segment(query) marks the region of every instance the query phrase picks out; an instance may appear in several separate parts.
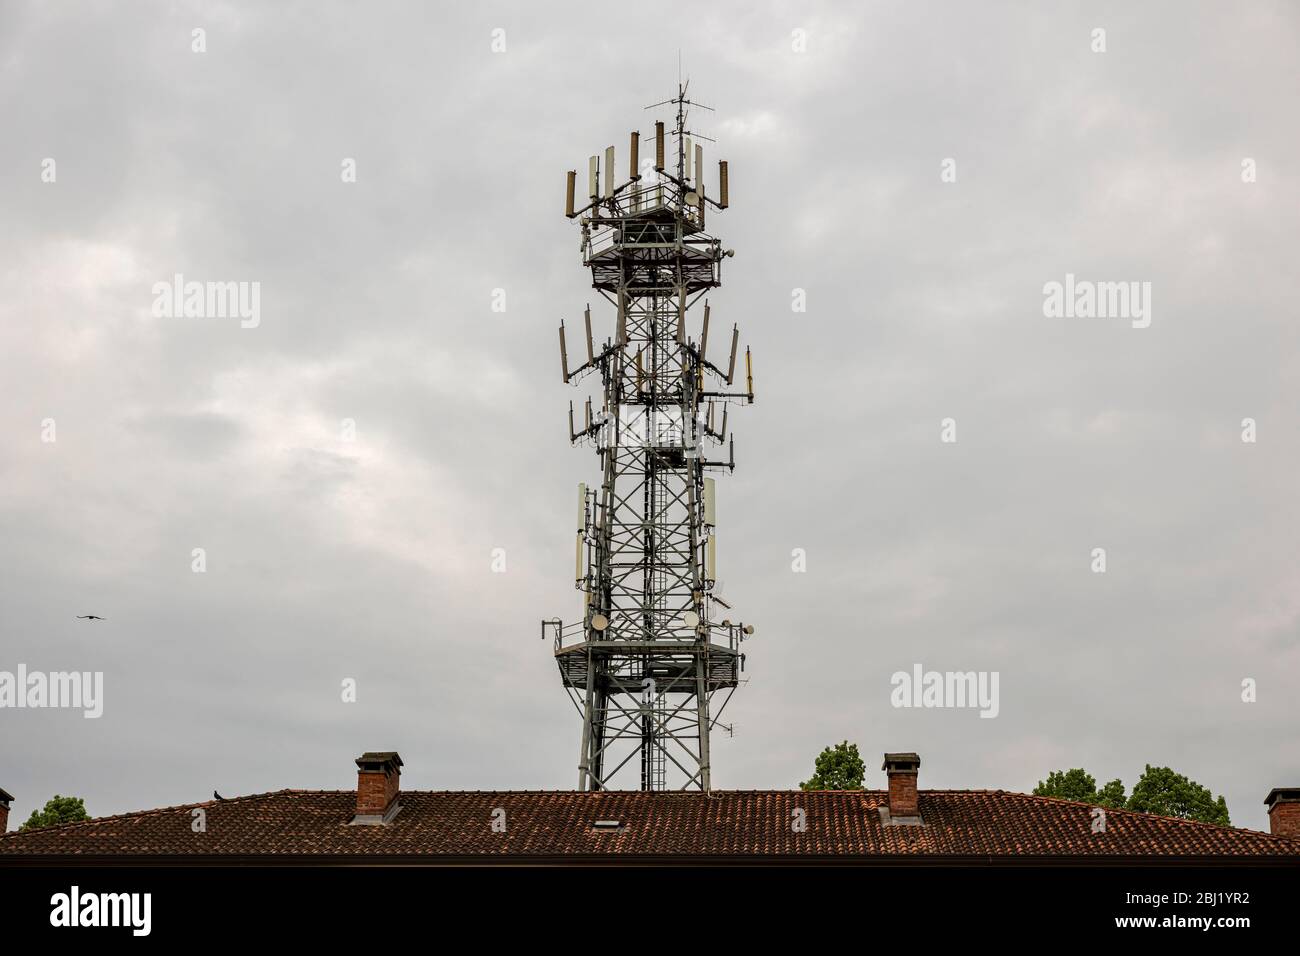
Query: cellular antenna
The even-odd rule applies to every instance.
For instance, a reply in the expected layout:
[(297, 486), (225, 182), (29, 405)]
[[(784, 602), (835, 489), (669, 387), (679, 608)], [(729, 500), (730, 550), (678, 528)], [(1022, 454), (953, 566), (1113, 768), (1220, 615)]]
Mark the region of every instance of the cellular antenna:
[[(542, 636), (550, 635), (562, 684), (582, 718), (578, 781), (579, 789), (711, 790), (710, 729), (743, 678), (741, 643), (751, 631), (716, 608), (718, 502), (712, 472), (734, 470), (734, 438), (726, 431), (729, 405), (752, 399), (752, 365), (746, 351), (746, 392), (733, 389), (740, 330), (733, 329), (730, 363), (725, 371), (706, 360), (711, 307), (704, 297), (720, 287), (723, 260), (732, 254), (705, 227), (705, 210), (722, 211), (728, 196), (724, 161), (716, 203), (705, 192), (704, 146), (714, 140), (690, 127), (692, 108), (711, 109), (689, 98), (689, 81), (679, 81), (677, 96), (646, 109), (670, 108), (672, 116), (654, 121), (654, 176), (643, 182), (639, 170), (639, 133), (630, 135), (626, 182), (616, 181), (613, 148), (590, 157), (588, 203), (573, 209), (574, 172), (566, 184), (566, 215), (580, 222), (582, 259), (597, 293), (607, 304), (613, 336), (595, 341), (591, 305), (583, 312), (587, 351), (583, 365), (570, 369), (563, 323), (560, 334), (562, 372), (566, 383), (589, 381), (600, 390), (600, 416), (589, 399), (580, 432), (570, 404), (571, 440), (595, 449), (602, 480), (580, 486), (575, 571), (581, 617), (567, 624), (555, 617), (542, 622)], [(704, 309), (698, 346), (686, 334), (692, 310)], [(715, 432), (715, 407), (721, 405), (721, 428)]]
[(707, 298), (704, 303), (702, 330), (699, 349), (699, 357), (701, 362), (705, 362), (706, 358), (710, 313), (710, 305)]
[(568, 367), (566, 341), (565, 330), (563, 320), (559, 327), (559, 340), (562, 363), (562, 369), (563, 379), (566, 384), (570, 381), (570, 375)]
[(590, 304), (588, 304), (584, 311), (585, 328), (587, 347), (588, 364), (594, 364), (595, 360), (594, 345), (592, 337), (591, 316)]
[(733, 325), (733, 332), (730, 359), (726, 376), (726, 381), (728, 385), (732, 384), (734, 380), (735, 365), (739, 338), (739, 334), (738, 325)]

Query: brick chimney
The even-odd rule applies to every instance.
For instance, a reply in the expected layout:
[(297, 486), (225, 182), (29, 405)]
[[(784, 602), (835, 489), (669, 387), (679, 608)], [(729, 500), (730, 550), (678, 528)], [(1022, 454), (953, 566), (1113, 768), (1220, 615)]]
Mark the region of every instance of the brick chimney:
[(7, 832), (8, 817), (11, 803), (14, 797), (6, 791), (0, 788), (0, 833)]
[(1269, 809), (1270, 832), (1274, 835), (1292, 837), (1300, 837), (1300, 788), (1274, 788), (1264, 801)]
[(400, 776), (401, 758), (396, 752), (367, 752), (355, 760), (358, 770), (356, 814), (351, 823), (365, 825), (378, 825), (388, 823), (399, 811)]
[(911, 824), (920, 823), (917, 783), (920, 760), (918, 753), (885, 753), (882, 769), (887, 772), (888, 786), (888, 811), (887, 822), (898, 824), (907, 823)]

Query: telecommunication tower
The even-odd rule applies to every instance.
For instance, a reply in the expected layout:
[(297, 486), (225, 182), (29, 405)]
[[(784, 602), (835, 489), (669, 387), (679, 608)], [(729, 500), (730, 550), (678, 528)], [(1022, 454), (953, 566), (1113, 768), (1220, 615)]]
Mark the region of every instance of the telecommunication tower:
[[(722, 261), (733, 254), (705, 230), (706, 212), (728, 207), (728, 163), (718, 162), (718, 199), (706, 195), (702, 140), (712, 142), (688, 128), (691, 109), (711, 109), (687, 98), (688, 86), (679, 83), (677, 97), (646, 109), (675, 106), (675, 129), (655, 122), (653, 176), (641, 174), (639, 132), (631, 133), (627, 181), (616, 183), (614, 146), (589, 159), (587, 205), (575, 210), (576, 170), (567, 173), (566, 216), (580, 221), (583, 264), (591, 269), (593, 287), (614, 309), (613, 335), (593, 341), (591, 306), (585, 309), (585, 361), (570, 369), (563, 321), (558, 329), (564, 383), (600, 377), (599, 405), (587, 398), (580, 428), (569, 403), (570, 441), (595, 447), (602, 467), (598, 486), (579, 485), (576, 525), (575, 584), (582, 593), (582, 619), (542, 621), (543, 638), (551, 634), (561, 679), (582, 719), (578, 788), (604, 791), (639, 770), (639, 790), (711, 788), (710, 734), (741, 679), (745, 656), (739, 648), (754, 628), (721, 615), (731, 608), (717, 592), (716, 484), (706, 471), (735, 468), (734, 441), (727, 433), (727, 407), (754, 400), (751, 354), (746, 347), (743, 390), (735, 383), (739, 329), (733, 326), (726, 368), (708, 358), (710, 307), (705, 294), (720, 285)], [(728, 448), (726, 459), (708, 457), (705, 445)], [(698, 341), (690, 332), (702, 311)]]

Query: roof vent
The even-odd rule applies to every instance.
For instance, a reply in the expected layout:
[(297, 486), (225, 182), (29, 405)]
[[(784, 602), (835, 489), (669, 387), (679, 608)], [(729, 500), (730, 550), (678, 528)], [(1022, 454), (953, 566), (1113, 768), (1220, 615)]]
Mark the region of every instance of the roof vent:
[(622, 824), (620, 820), (598, 820), (594, 822), (593, 827), (598, 830), (602, 830), (617, 831), (622, 829)]

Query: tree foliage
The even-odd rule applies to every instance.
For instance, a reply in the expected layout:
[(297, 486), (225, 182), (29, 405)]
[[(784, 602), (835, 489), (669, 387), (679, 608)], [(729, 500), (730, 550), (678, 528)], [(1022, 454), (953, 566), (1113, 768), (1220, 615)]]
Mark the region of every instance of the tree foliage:
[(1127, 809), (1229, 826), (1230, 822), (1225, 799), (1221, 795), (1216, 800), (1208, 789), (1167, 767), (1154, 767), (1147, 765), (1127, 803)]
[(1126, 803), (1125, 790), (1121, 780), (1117, 778), (1107, 783), (1097, 792), (1095, 801), (1090, 801), (1107, 808), (1118, 809), (1124, 808)]
[(1209, 790), (1169, 768), (1147, 766), (1127, 800), (1122, 782), (1118, 778), (1097, 789), (1095, 779), (1081, 768), (1052, 772), (1045, 781), (1040, 781), (1033, 791), (1035, 795), (1052, 797), (1086, 803), (1114, 809), (1125, 809), (1228, 826), (1230, 822), (1226, 802), (1222, 796), (1215, 799)]
[(808, 780), (800, 784), (801, 790), (862, 790), (865, 773), (865, 765), (859, 754), (857, 745), (845, 741), (833, 747), (826, 747), (816, 759), (814, 775)]
[(1080, 767), (1066, 771), (1052, 771), (1046, 781), (1040, 781), (1033, 791), (1033, 794), (1086, 803), (1096, 803), (1097, 792), (1095, 779)]
[(34, 810), (27, 821), (20, 829), (24, 830), (52, 826), (65, 823), (87, 820), (89, 816), (85, 808), (83, 798), (56, 795), (47, 802), (42, 810)]

